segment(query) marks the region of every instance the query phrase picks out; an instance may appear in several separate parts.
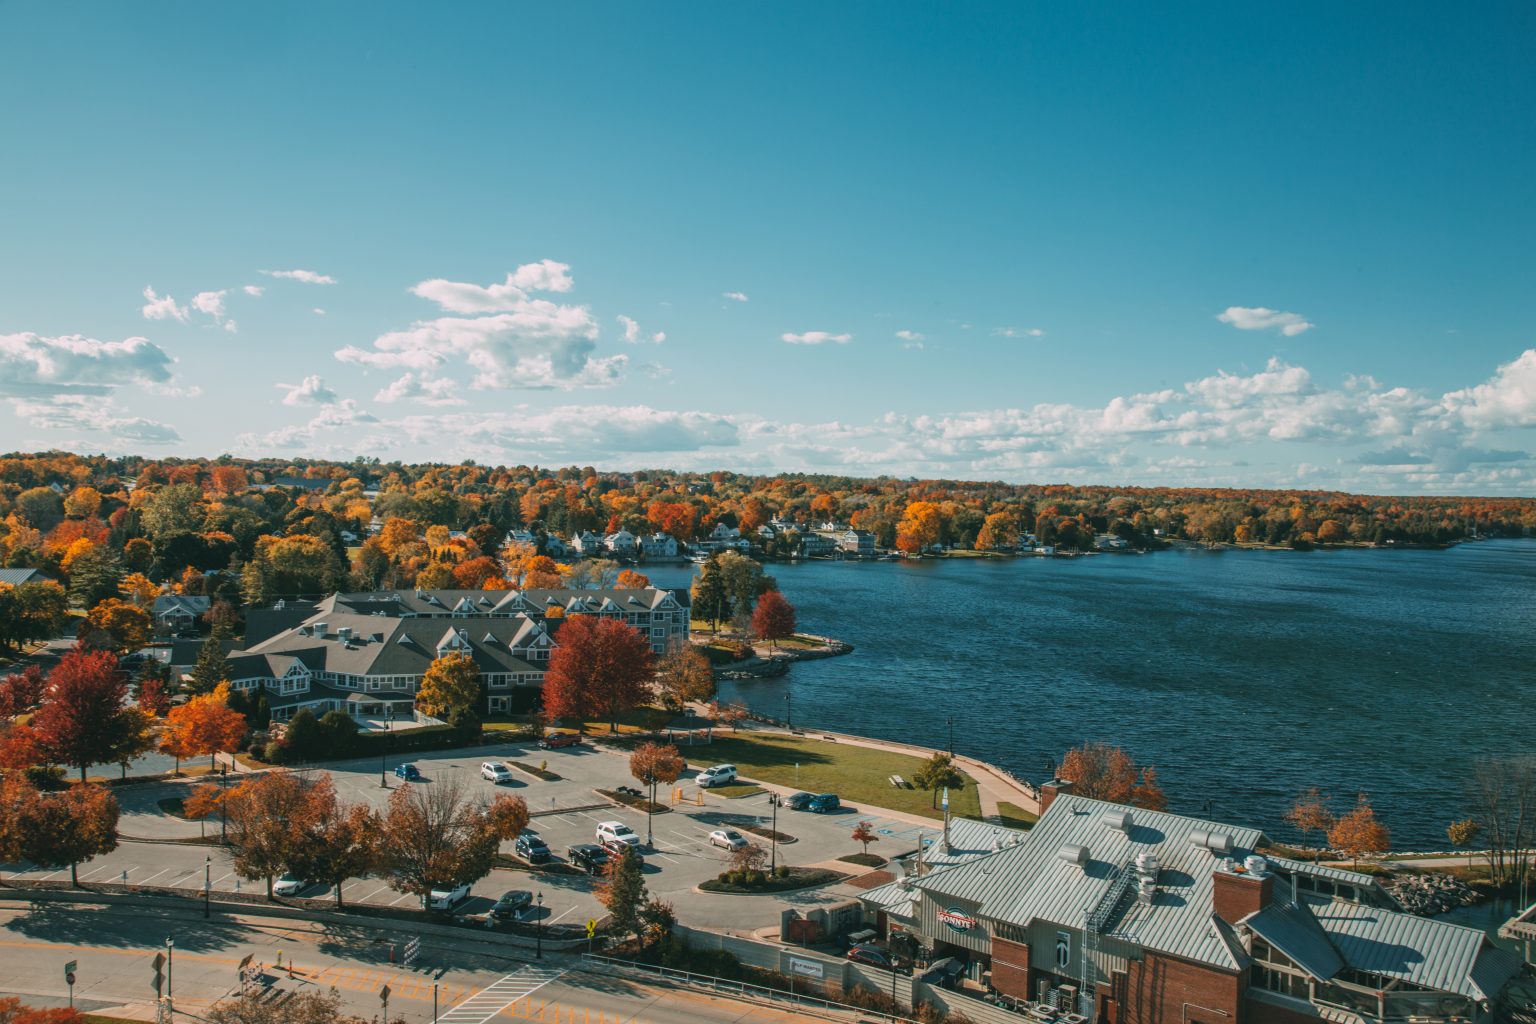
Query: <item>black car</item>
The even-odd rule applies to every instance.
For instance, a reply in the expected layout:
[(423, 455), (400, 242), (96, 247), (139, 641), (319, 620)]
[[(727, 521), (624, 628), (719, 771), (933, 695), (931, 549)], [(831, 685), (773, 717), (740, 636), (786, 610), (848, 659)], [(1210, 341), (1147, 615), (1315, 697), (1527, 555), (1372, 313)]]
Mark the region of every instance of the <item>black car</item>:
[(799, 811), (807, 810), (811, 802), (814, 798), (812, 794), (801, 792), (796, 792), (782, 799), (782, 805), (794, 810)]
[(585, 868), (590, 874), (595, 874), (603, 870), (608, 863), (610, 858), (608, 854), (602, 847), (595, 844), (585, 843), (569, 847), (567, 856), (570, 862), (574, 865)]
[(513, 890), (504, 893), (489, 911), (491, 918), (500, 921), (516, 920), (519, 914), (531, 904), (533, 899), (533, 894), (525, 890)]
[(516, 840), (514, 846), (514, 854), (530, 864), (541, 864), (549, 861), (551, 857), (551, 851), (545, 842), (537, 835), (520, 835)]

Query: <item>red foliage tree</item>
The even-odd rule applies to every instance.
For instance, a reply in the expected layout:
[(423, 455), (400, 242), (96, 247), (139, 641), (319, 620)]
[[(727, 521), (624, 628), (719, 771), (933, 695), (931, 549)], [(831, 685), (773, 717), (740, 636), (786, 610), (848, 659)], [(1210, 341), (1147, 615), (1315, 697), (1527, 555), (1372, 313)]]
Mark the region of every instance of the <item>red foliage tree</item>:
[(486, 580), (500, 575), (501, 569), (500, 562), (489, 556), (483, 555), (465, 561), (454, 567), (453, 578), (456, 586), (461, 589), (480, 589)]
[(777, 590), (769, 590), (760, 597), (752, 615), (752, 629), (759, 638), (769, 640), (772, 645), (776, 647), (778, 641), (793, 636), (796, 628), (796, 613), (794, 608)]
[(24, 713), (37, 705), (41, 700), (46, 688), (47, 677), (38, 665), (29, 665), (24, 671), (0, 678), (0, 718), (8, 718)]
[(649, 643), (639, 631), (620, 620), (573, 614), (561, 622), (543, 688), (544, 708), (552, 718), (608, 717), (612, 730), (620, 713), (633, 709), (649, 696), (654, 660)]
[(87, 652), (76, 650), (66, 654), (49, 675), (43, 703), (31, 722), (41, 743), (54, 762), (78, 767), (83, 782), (88, 765), (112, 762), (124, 734), (131, 724), (126, 713), (128, 689), (127, 678), (118, 668), (116, 655), (108, 651)]

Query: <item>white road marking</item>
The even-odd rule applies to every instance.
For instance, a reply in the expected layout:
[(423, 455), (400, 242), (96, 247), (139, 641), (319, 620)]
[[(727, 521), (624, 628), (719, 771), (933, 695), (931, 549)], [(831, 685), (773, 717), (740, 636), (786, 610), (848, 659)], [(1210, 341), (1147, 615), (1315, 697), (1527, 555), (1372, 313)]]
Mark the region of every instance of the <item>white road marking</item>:
[(438, 1020), (447, 1024), (485, 1024), (504, 1010), (562, 976), (565, 970), (530, 966), (506, 976), (469, 997), (440, 1015)]

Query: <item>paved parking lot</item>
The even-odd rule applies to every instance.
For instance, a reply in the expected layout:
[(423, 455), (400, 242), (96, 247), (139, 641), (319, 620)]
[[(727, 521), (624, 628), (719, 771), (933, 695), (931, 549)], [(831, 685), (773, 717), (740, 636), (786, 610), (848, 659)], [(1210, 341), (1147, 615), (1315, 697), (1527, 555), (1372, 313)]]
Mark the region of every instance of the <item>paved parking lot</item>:
[[(637, 783), (628, 775), (627, 755), (586, 746), (547, 751), (529, 743), (413, 755), (424, 787), (455, 779), (488, 802), (498, 791), (523, 796), (533, 816), (530, 826), (542, 835), (561, 864), (570, 845), (593, 841), (598, 822), (619, 819), (646, 837), (646, 815), (626, 807), (610, 806), (593, 790)], [(696, 893), (695, 886), (725, 869), (728, 853), (709, 844), (708, 832), (753, 821), (769, 826), (773, 811), (766, 793), (732, 799), (701, 792), (686, 781), (679, 783), (683, 802), (652, 819), (651, 842), (642, 848), (646, 858), (645, 879), (649, 893), (672, 903), (684, 923), (744, 931), (776, 925), (784, 904), (804, 908), (848, 898), (843, 886), (763, 898)], [(264, 882), (243, 882), (235, 877), (227, 851), (220, 848), (162, 842), (123, 842), (116, 852), (81, 867), (82, 882), (126, 882), (201, 891), (206, 875), (215, 892), (264, 890)], [(838, 857), (860, 851), (849, 835), (857, 821), (871, 821), (880, 840), (870, 851), (887, 857), (910, 851), (938, 834), (938, 825), (845, 808), (839, 814), (819, 815), (779, 808), (778, 829), (797, 840), (777, 846), (778, 863), (838, 866), (851, 872), (861, 870), (835, 861)], [(589, 877), (499, 868), (472, 888), (472, 897), (457, 909), (464, 914), (482, 913), (506, 889), (527, 889), (543, 892), (546, 924), (602, 915)], [(198, 836), (201, 826), (162, 813), (159, 800), (185, 792), (181, 784), (134, 786), (122, 791), (122, 834), (150, 839)], [(349, 761), (312, 769), (330, 773), (341, 799), (382, 807), (400, 782), (392, 769), (407, 758), (387, 758), (382, 787), (379, 761)], [(418, 898), (389, 889), (382, 879), (362, 878), (344, 883), (342, 897), (349, 903), (408, 906)], [(514, 768), (516, 783), (495, 785), (479, 777), (482, 761), (519, 761), (560, 774), (560, 781), (541, 781)], [(20, 877), (66, 879), (69, 871), (20, 870)], [(312, 897), (334, 895), (315, 886), (301, 895)], [(749, 840), (767, 847), (767, 840), (748, 835)], [(210, 835), (219, 827), (215, 820), (207, 825)]]

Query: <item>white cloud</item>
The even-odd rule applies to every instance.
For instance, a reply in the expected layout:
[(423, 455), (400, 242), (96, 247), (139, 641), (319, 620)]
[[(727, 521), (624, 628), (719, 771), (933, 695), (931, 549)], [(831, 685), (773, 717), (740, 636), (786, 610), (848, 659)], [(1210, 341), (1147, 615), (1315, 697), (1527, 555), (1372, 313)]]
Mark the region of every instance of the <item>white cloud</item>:
[(255, 297), (259, 297), (263, 295), (265, 290), (264, 287), (255, 285), (245, 285), (242, 290), (247, 295)]
[(437, 303), (445, 312), (462, 313), (518, 312), (530, 292), (569, 292), (574, 286), (568, 265), (546, 259), (535, 263), (522, 265), (507, 275), (504, 283), (482, 286), (438, 278), (418, 283), (410, 289), (413, 294)]
[(198, 292), (190, 304), (193, 308), (213, 318), (216, 323), (222, 322), (225, 315), (224, 297), (228, 290)]
[[(1021, 338), (1025, 337), (1036, 338), (1044, 336), (1045, 331), (1037, 327), (1032, 328), (1000, 327), (994, 329), (992, 333), (995, 336), (1009, 338)], [(971, 325), (961, 325), (967, 327)]]
[(1242, 330), (1261, 330), (1276, 328), (1285, 337), (1297, 336), (1315, 326), (1299, 314), (1275, 310), (1264, 307), (1244, 307), (1232, 306), (1216, 317), (1220, 321)]
[(1490, 380), (1477, 386), (1448, 393), (1444, 397), (1444, 404), (1449, 412), (1474, 429), (1516, 428), (1536, 425), (1536, 349), (1528, 349), (1510, 363), (1501, 365)]
[(151, 384), (170, 382), (173, 360), (160, 348), (142, 337), (131, 337), (121, 341), (105, 342), (79, 335), (45, 337), (32, 333), (0, 335), (0, 395), (103, 394), (128, 383)]
[(182, 440), (179, 432), (170, 425), (145, 418), (118, 414), (111, 402), (84, 395), (59, 395), (44, 399), (16, 399), (12, 403), (17, 416), (28, 421), (34, 427), (59, 430), (84, 430), (112, 435), (115, 439), (142, 444), (169, 444)]
[(231, 319), (224, 322), (222, 326), (224, 330), (230, 333), (237, 333), (238, 329), (238, 325), (236, 321)]
[(658, 344), (666, 340), (666, 334), (662, 332), (655, 332), (646, 338), (637, 321), (627, 316), (620, 314), (616, 318), (623, 328), (623, 341), (632, 344), (647, 340)]
[(146, 286), (143, 291), (143, 295), (147, 302), (142, 308), (142, 314), (145, 319), (158, 320), (172, 319), (183, 322), (188, 321), (188, 311), (186, 307), (177, 305), (171, 296), (158, 296), (152, 286)]
[(440, 406), (465, 404), (465, 400), (458, 395), (458, 384), (451, 379), (408, 372), (378, 392), (373, 399), (377, 402), (386, 403), (407, 400), (425, 405)]
[(805, 345), (818, 345), (826, 343), (846, 344), (852, 340), (852, 333), (840, 333), (836, 334), (822, 331), (811, 331), (798, 334), (792, 333), (785, 333), (780, 336), (785, 343)]
[(738, 291), (722, 292), (722, 297), (736, 302), (745, 303), (749, 301), (748, 297), (745, 293)]
[(925, 339), (925, 335), (919, 332), (904, 329), (895, 332), (896, 337), (905, 341), (914, 342), (921, 342)]
[(542, 412), (520, 411), (485, 416), (466, 413), (427, 417), (408, 417), (400, 424), (405, 431), (430, 439), (447, 436), (500, 457), (575, 459), (607, 454), (690, 452), (705, 448), (737, 446), (740, 442), (740, 430), (731, 417), (702, 412), (657, 410), (646, 406), (580, 406), (561, 406)]
[(339, 395), (325, 384), (319, 375), (309, 375), (298, 385), (280, 383), (274, 386), (287, 391), (282, 400), (283, 405), (295, 406), (302, 404), (313, 404), (328, 405), (339, 401)]
[(324, 308), (316, 307), (311, 310), (314, 315), (321, 316), (327, 315), (327, 312)]
[(377, 417), (359, 408), (353, 399), (346, 399), (325, 404), (310, 421), (306, 423), (288, 426), (263, 434), (248, 433), (240, 435), (237, 440), (238, 447), (254, 454), (278, 449), (307, 451), (312, 449), (314, 441), (322, 433), (359, 425), (379, 423)]
[(306, 283), (324, 285), (333, 285), (338, 282), (331, 276), (303, 269), (278, 271), (260, 270), (259, 273), (275, 278), (290, 279)]

